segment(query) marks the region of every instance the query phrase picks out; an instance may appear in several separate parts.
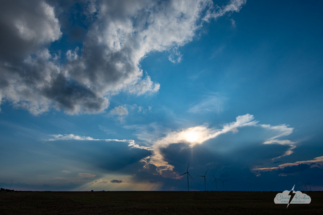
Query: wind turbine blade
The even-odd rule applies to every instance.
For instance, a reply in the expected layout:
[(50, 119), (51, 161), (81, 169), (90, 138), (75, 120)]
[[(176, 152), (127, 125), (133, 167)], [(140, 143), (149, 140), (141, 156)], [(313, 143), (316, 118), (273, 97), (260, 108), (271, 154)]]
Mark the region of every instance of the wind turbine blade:
[(186, 173), (182, 173), (184, 174), (180, 174), (183, 175), (188, 174)]
[(189, 163), (188, 162), (187, 171), (188, 172), (189, 167)]
[(189, 176), (194, 180), (192, 176), (188, 173)]
[(209, 169), (205, 172), (205, 176), (209, 170)]

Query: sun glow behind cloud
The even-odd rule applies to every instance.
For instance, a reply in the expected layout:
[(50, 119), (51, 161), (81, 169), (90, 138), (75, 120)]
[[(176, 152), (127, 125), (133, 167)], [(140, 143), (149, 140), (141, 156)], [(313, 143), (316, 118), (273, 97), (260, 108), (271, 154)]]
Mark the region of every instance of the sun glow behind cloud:
[(124, 142), (128, 143), (128, 147), (151, 151), (152, 155), (139, 160), (144, 164), (144, 168), (149, 168), (149, 165), (154, 165), (158, 173), (164, 177), (179, 178), (181, 177), (177, 173), (173, 171), (174, 166), (168, 163), (161, 151), (171, 145), (182, 143), (186, 144), (193, 149), (197, 145), (203, 144), (208, 140), (215, 138), (222, 134), (230, 132), (235, 133), (239, 132), (238, 128), (249, 126), (259, 127), (269, 131), (275, 131), (275, 135), (274, 135), (262, 143), (265, 144), (272, 144), (289, 145), (290, 147), (284, 154), (278, 157), (287, 156), (293, 153), (292, 149), (296, 148), (295, 143), (297, 143), (290, 140), (282, 140), (277, 138), (290, 135), (293, 131), (293, 128), (291, 128), (286, 125), (273, 126), (265, 124), (258, 124), (258, 121), (254, 121), (254, 116), (250, 114), (247, 114), (236, 117), (236, 121), (222, 125), (222, 129), (210, 128), (206, 125), (197, 126), (188, 128), (178, 131), (174, 131), (167, 134), (163, 137), (156, 140), (145, 146), (137, 144), (134, 140), (102, 139), (95, 139), (91, 137), (83, 137), (71, 134), (67, 135), (52, 135), (54, 138), (48, 141), (67, 140), (75, 140), (104, 141), (108, 142), (112, 141), (117, 142)]
[[(254, 120), (254, 116), (250, 114), (246, 114), (241, 116), (236, 117), (236, 121), (234, 122), (223, 125), (222, 129), (209, 128), (207, 125), (197, 126), (188, 128), (181, 131), (175, 131), (167, 134), (165, 137), (155, 141), (151, 147), (153, 155), (141, 160), (147, 168), (150, 163), (157, 167), (157, 170), (162, 176), (164, 171), (173, 171), (174, 166), (168, 163), (164, 158), (161, 152), (162, 148), (167, 148), (168, 146), (173, 144), (184, 143), (188, 144), (192, 148), (196, 145), (202, 144), (208, 140), (215, 138), (222, 134), (229, 133), (227, 132), (237, 133), (239, 128), (249, 126), (255, 126), (263, 128), (267, 130), (273, 130), (279, 133), (279, 134), (272, 137), (267, 140), (262, 144), (272, 144), (289, 145), (290, 147), (284, 154), (279, 157), (287, 156), (293, 153), (292, 149), (296, 148), (295, 143), (289, 140), (282, 140), (276, 139), (285, 136), (286, 136), (292, 133), (293, 129), (285, 125), (274, 126), (261, 124)], [(180, 178), (178, 174), (174, 173), (169, 177), (176, 178)]]
[(185, 139), (189, 142), (193, 143), (198, 141), (200, 137), (199, 133), (192, 131), (191, 132), (187, 132), (183, 135), (185, 135)]

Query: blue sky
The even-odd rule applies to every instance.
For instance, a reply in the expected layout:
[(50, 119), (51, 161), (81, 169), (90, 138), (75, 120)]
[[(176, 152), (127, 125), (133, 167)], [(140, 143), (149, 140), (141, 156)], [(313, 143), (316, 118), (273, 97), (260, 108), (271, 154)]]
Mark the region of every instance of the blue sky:
[(225, 180), (225, 187), (219, 180), (217, 190), (279, 190), (290, 189), (296, 183), (296, 189), (306, 190), (311, 189), (302, 182), (311, 183), (312, 190), (322, 190), (323, 164), (322, 127), (323, 89), (322, 34), (322, 1), (271, 1), (235, 0), (213, 1), (209, 0), (189, 1), (102, 1), (98, 0), (68, 1), (37, 0), (29, 1), (1, 1), (0, 18), (0, 90), (0, 186), (20, 190), (187, 190), (186, 177), (181, 175), (190, 163), (189, 171), (194, 180), (190, 181), (190, 190), (204, 190), (202, 175), (207, 171), (207, 190), (215, 190), (214, 177)]

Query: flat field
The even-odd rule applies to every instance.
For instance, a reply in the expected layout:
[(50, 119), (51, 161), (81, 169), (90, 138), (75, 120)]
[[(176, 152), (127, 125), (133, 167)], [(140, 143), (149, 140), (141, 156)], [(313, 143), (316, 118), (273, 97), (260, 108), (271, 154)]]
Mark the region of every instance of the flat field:
[(277, 192), (197, 192), (194, 191), (190, 192), (0, 192), (0, 214), (78, 214), (138, 214), (142, 215), (149, 214), (183, 214), (187, 215), (192, 214), (255, 214), (259, 215), (270, 214), (294, 214), (304, 214), (308, 215), (313, 214), (323, 214), (323, 192), (305, 192), (311, 197), (312, 201), (310, 205), (291, 205), (286, 210), (286, 205), (276, 205), (273, 200)]

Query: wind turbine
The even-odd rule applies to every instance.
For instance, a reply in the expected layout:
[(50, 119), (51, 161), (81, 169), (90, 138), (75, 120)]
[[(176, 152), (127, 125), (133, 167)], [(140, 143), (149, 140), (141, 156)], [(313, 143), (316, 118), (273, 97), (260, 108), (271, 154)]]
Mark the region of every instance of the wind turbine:
[(224, 182), (228, 181), (227, 180), (223, 180), (219, 179), (221, 182), (222, 180), (223, 188), (223, 192), (225, 189), (224, 190), (225, 186), (224, 188)]
[(204, 178), (205, 192), (206, 190), (206, 182), (207, 184), (206, 179), (206, 175), (208, 171), (208, 169), (203, 176), (199, 176)]
[(182, 174), (180, 175), (185, 175), (186, 173), (187, 176), (187, 180), (188, 190), (189, 192), (189, 177), (190, 177), (194, 180), (192, 176), (189, 174), (188, 170), (189, 168), (189, 163), (187, 169), (187, 170), (188, 171)]
[(213, 173), (214, 178), (214, 182), (213, 180), (212, 185), (215, 181), (216, 189), (217, 191), (217, 180), (220, 180), (218, 179), (214, 176), (214, 175)]

